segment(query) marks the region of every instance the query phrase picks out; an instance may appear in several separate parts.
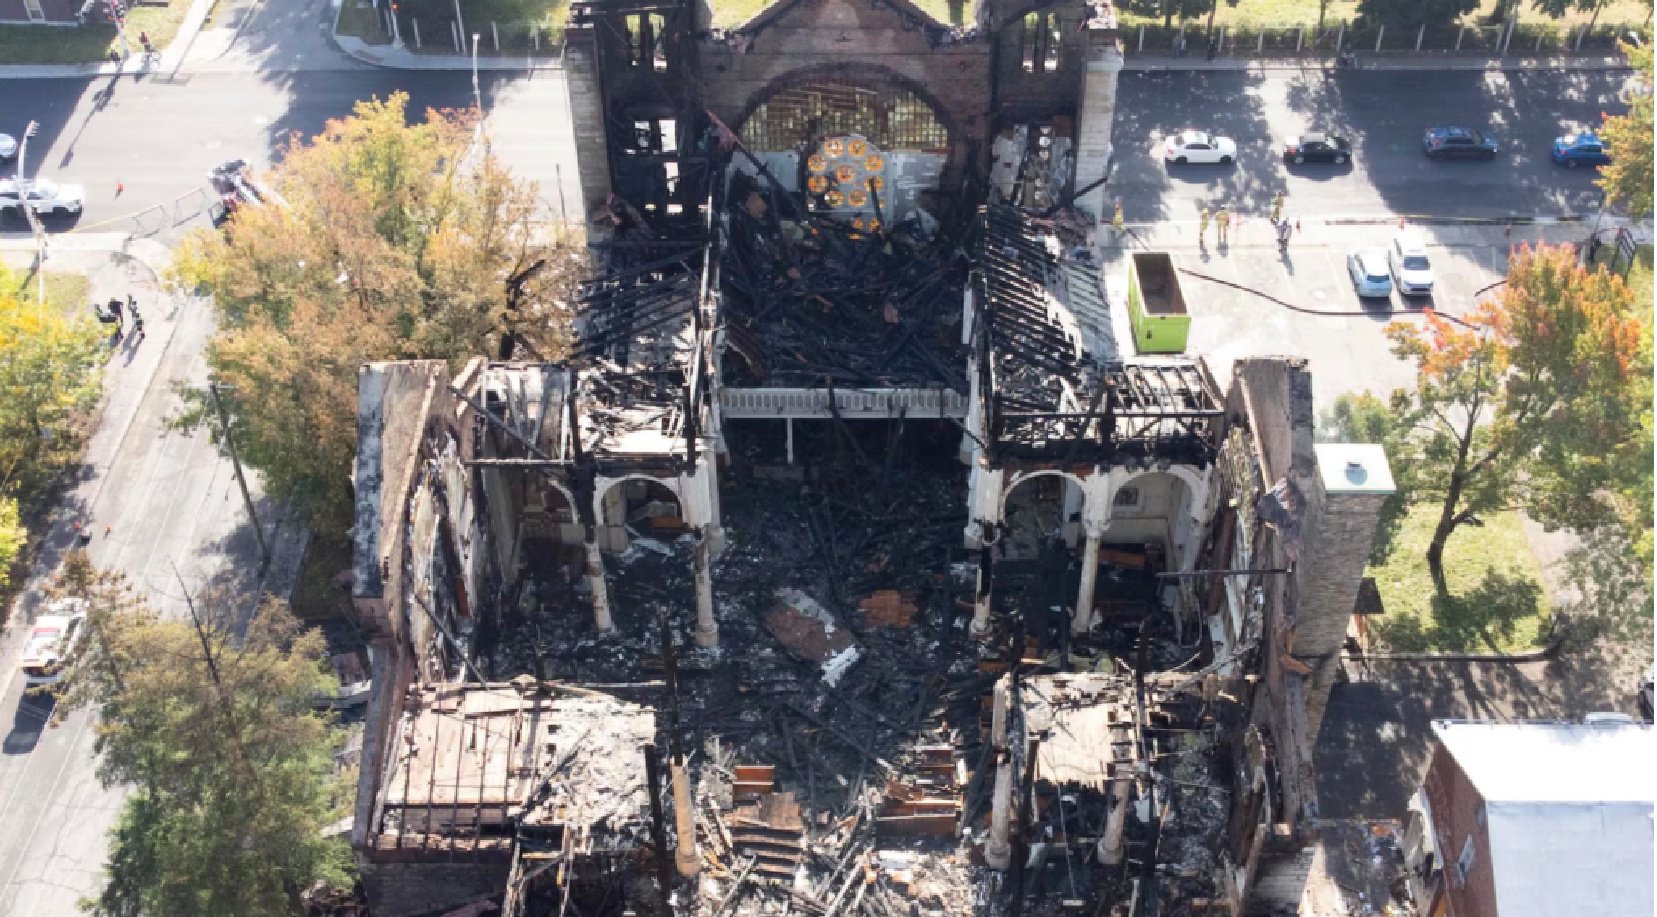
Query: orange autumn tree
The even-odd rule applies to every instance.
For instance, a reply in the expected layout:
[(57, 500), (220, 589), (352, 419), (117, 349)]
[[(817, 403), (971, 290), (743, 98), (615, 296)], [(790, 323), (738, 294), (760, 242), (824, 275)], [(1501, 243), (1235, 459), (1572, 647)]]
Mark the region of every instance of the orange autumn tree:
[(1399, 401), (1408, 447), (1417, 454), (1399, 458), (1420, 463), (1421, 497), (1439, 501), (1442, 507), (1426, 556), (1436, 587), (1445, 590), (1443, 557), (1450, 536), (1462, 524), (1477, 524), (1480, 515), (1517, 508), (1546, 523), (1588, 529), (1616, 517), (1611, 489), (1629, 465), (1618, 456), (1638, 449), (1641, 432), (1640, 380), (1652, 374), (1631, 292), (1618, 275), (1581, 268), (1572, 246), (1519, 248), (1511, 258), (1507, 282), (1499, 296), (1481, 303), (1464, 319), (1455, 322), (1429, 312), (1422, 324), (1395, 323), (1388, 328), (1395, 355), (1417, 364), (1417, 390)]
[[(555, 225), (534, 183), (518, 179), (478, 140), (476, 111), (431, 111), (411, 123), (405, 94), (359, 103), (350, 117), (328, 122), (321, 135), (289, 142), (269, 179), (283, 203), (238, 209), (223, 232), (201, 229), (186, 237), (175, 256), (177, 283), (212, 295), (218, 329), (206, 350), (212, 377), (235, 390), (229, 400), (240, 457), (261, 472), (267, 490), (302, 507), (319, 530), (343, 532), (351, 523), (350, 475), (356, 446), (357, 370), (366, 361), (444, 359), (456, 370), (474, 355), (555, 361), (564, 355), (575, 285), (588, 271), (584, 239)], [(179, 424), (192, 425), (213, 409), (193, 390)]]

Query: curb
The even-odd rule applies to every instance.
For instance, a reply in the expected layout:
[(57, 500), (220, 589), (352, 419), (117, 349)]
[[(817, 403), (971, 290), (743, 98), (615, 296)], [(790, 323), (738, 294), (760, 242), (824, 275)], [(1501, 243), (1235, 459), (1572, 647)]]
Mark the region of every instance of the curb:
[[(1399, 58), (1368, 62), (1351, 69), (1355, 72), (1434, 72), (1457, 71), (1468, 72), (1549, 71), (1560, 72), (1583, 71), (1628, 71), (1634, 69), (1625, 61), (1617, 61), (1608, 56), (1578, 58), (1504, 59)], [(1171, 58), (1152, 57), (1153, 63), (1136, 61), (1131, 56), (1124, 62), (1123, 71), (1159, 73), (1192, 72), (1320, 71), (1329, 74), (1348, 72), (1349, 68), (1339, 68), (1333, 59), (1243, 59), (1178, 62)]]

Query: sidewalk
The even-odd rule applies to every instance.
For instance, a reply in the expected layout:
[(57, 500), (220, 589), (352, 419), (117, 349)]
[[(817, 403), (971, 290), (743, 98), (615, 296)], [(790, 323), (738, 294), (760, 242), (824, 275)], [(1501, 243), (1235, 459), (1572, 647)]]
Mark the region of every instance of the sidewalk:
[[(1574, 55), (1483, 57), (1428, 52), (1404, 55), (1366, 55), (1360, 50), (1357, 69), (1363, 71), (1548, 71), (1623, 70), (1631, 69), (1627, 59), (1620, 55)], [(1243, 58), (1221, 57), (1209, 62), (1199, 54), (1180, 59), (1154, 51), (1139, 52), (1130, 50), (1125, 54), (1124, 71), (1222, 71), (1339, 70), (1334, 55), (1309, 54), (1297, 57), (1273, 58)]]
[[(330, 37), (340, 51), (356, 59), (376, 66), (394, 69), (429, 70), (455, 70), (470, 71), (473, 67), (473, 60), (469, 55), (435, 54), (418, 53), (405, 47), (399, 48), (389, 45), (370, 45), (358, 38), (336, 34)], [(480, 54), (475, 65), (479, 71), (519, 71), (560, 70), (563, 66), (561, 58), (549, 58), (484, 56)]]
[(90, 77), (145, 73), (170, 75), (176, 73), (188, 54), (191, 45), (202, 28), (216, 0), (194, 0), (172, 42), (162, 51), (160, 63), (154, 67), (141, 67), (142, 54), (135, 55), (118, 65), (107, 61), (95, 63), (50, 65), (0, 65), (0, 79), (13, 79)]

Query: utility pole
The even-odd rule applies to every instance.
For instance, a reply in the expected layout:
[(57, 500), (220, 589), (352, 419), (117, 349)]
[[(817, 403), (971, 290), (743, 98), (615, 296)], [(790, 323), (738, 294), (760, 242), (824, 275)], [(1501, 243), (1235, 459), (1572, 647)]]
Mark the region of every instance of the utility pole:
[(230, 429), (228, 416), (220, 394), (220, 389), (230, 390), (229, 386), (208, 384), (208, 392), (213, 402), (220, 421), (221, 435), (231, 457), (235, 474), (262, 556), (261, 572), (268, 568), (271, 560), (271, 553), (258, 519), (245, 479)]
[(37, 243), (37, 263), (38, 303), (43, 315), (46, 307), (44, 280), (47, 251), (46, 235), (34, 207), (29, 202), (29, 194), (32, 184), (26, 180), (26, 154), (28, 141), (38, 133), (38, 122), (30, 121), (26, 127), (23, 139), (18, 148), (17, 182), (19, 190), (20, 202)]

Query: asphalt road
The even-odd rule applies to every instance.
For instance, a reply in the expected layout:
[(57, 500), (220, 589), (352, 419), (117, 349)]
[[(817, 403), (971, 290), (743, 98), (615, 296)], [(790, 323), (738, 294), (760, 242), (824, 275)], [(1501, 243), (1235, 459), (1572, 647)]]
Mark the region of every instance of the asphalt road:
[[(148, 232), (160, 225), (162, 241), (177, 234), (170, 220), (153, 211), (136, 222), (127, 218), (157, 205), (167, 205), (206, 186), (209, 169), (229, 159), (244, 158), (258, 166), (267, 165), (292, 133), (314, 136), (329, 119), (348, 115), (358, 100), (407, 91), (411, 115), (420, 119), (428, 108), (470, 108), (473, 96), (469, 72), (404, 72), (368, 68), (320, 71), (181, 73), (173, 80), (128, 77), (95, 79), (5, 80), (0, 95), (0, 131), (20, 136), (31, 118), (41, 125), (25, 163), (30, 174), (84, 186), (88, 202), (78, 219), (52, 218), (49, 231), (95, 230)], [(541, 182), (549, 213), (558, 213), (556, 159), (574, 157), (567, 108), (561, 71), (543, 71), (530, 76), (484, 74), (480, 84), (494, 149), (519, 175)], [(0, 232), (28, 231), (20, 217), (0, 219)], [(574, 168), (566, 168), (567, 206), (576, 206)]]
[[(470, 73), (388, 71), (340, 64), (325, 71), (189, 72), (172, 81), (123, 78), (0, 81), (0, 130), (18, 134), (30, 119), (40, 122), (28, 172), (84, 185), (89, 201), (80, 219), (50, 221), (53, 232), (148, 232), (168, 243), (205, 217), (176, 222), (153, 210), (204, 187), (209, 168), (232, 157), (267, 165), (290, 133), (315, 134), (328, 119), (348, 114), (356, 100), (406, 90), (415, 118), (429, 107), (467, 107), (473, 102)], [(90, 549), (97, 564), (118, 569), (165, 614), (184, 614), (181, 579), (193, 593), (216, 584), (239, 596), (238, 614), (257, 588), (257, 550), (229, 465), (200, 430), (191, 435), (166, 429), (165, 420), (179, 405), (173, 386), (204, 381), (203, 346), (213, 327), (207, 304), (164, 294), (141, 266), (61, 249), (52, 259), (61, 270), (89, 266), (94, 300), (133, 291), (144, 308), (149, 339), (111, 355), (102, 425), (88, 452), (87, 473), (71, 493), (53, 531), (69, 536), (68, 519), (86, 519), (94, 535)], [(107, 834), (119, 813), (124, 789), (103, 787), (97, 779), (92, 718), (86, 710), (49, 729), (50, 699), (25, 695), (14, 652), (39, 601), (26, 595), (0, 652), (0, 772), (0, 916), (73, 917), (78, 897), (95, 895), (102, 886)], [(548, 217), (579, 204), (562, 73), (484, 77), (480, 83), (492, 148), (521, 175), (541, 182)], [(276, 509), (260, 499), (260, 511), (268, 529)], [(27, 229), (20, 220), (8, 219), (0, 231)], [(63, 549), (73, 536), (48, 544), (48, 554)], [(290, 42), (277, 49), (291, 57), (302, 43)], [(565, 179), (564, 202), (555, 182)]]
[[(1266, 214), (1275, 193), (1285, 190), (1290, 214), (1319, 217), (1396, 214), (1466, 217), (1555, 216), (1596, 212), (1600, 199), (1593, 170), (1568, 170), (1552, 165), (1548, 151), (1553, 138), (1571, 130), (1599, 124), (1602, 112), (1625, 111), (1619, 96), (1630, 76), (1621, 72), (1277, 71), (1268, 73), (1208, 72), (1126, 72), (1121, 75), (1114, 128), (1115, 170), (1105, 192), (1108, 201), (1121, 200), (1128, 223), (1195, 220), (1203, 206)], [(1444, 123), (1492, 131), (1503, 146), (1493, 162), (1431, 162), (1419, 147), (1423, 129)], [(1233, 165), (1165, 166), (1157, 149), (1164, 136), (1191, 126), (1234, 138), (1240, 150)], [(1357, 156), (1349, 164), (1285, 166), (1280, 156), (1283, 139), (1306, 130), (1322, 128), (1351, 138)]]

